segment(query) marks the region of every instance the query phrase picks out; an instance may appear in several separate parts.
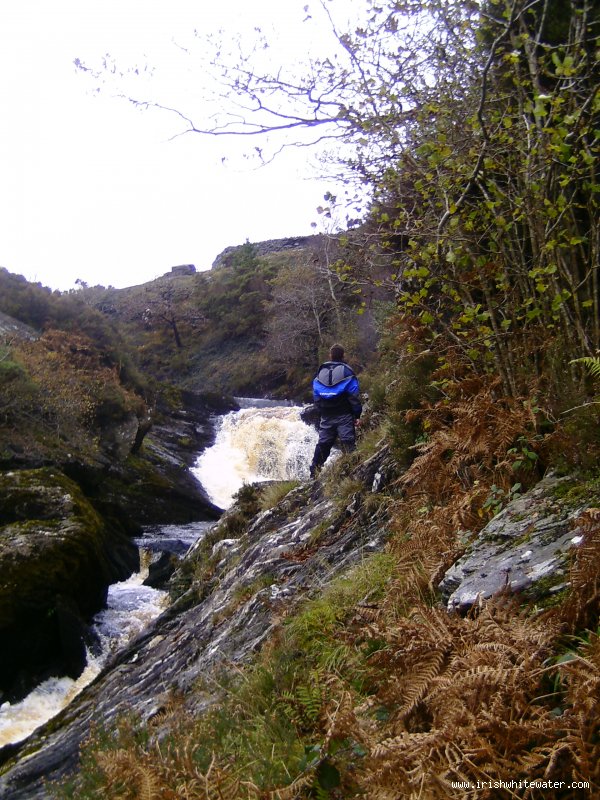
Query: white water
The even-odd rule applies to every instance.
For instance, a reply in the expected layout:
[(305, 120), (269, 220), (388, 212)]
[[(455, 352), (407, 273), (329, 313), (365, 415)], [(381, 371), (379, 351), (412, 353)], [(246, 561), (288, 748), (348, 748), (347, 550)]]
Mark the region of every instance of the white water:
[(166, 600), (166, 592), (143, 586), (142, 582), (147, 576), (147, 567), (125, 581), (112, 585), (108, 593), (107, 607), (94, 618), (94, 627), (101, 643), (101, 654), (96, 656), (88, 652), (88, 663), (82, 675), (76, 680), (66, 677), (52, 677), (39, 685), (21, 701), (13, 704), (5, 703), (0, 706), (0, 746), (21, 741), (42, 724), (50, 719), (69, 704), (77, 694), (95, 678), (113, 652), (122, 647), (145, 628), (147, 624), (163, 610)]
[(317, 438), (317, 432), (301, 420), (299, 407), (275, 406), (271, 407), (252, 407), (229, 413), (221, 419), (214, 445), (201, 454), (192, 470), (214, 503), (221, 508), (227, 508), (231, 505), (234, 494), (246, 483), (271, 480), (307, 479), (309, 468)]
[(39, 726), (57, 714), (97, 675), (100, 669), (93, 658), (77, 681), (67, 677), (53, 677), (43, 682), (20, 702), (14, 704), (4, 703), (0, 708), (0, 746), (18, 742), (25, 738)]
[[(229, 506), (235, 493), (243, 484), (257, 481), (297, 479), (306, 478), (317, 437), (316, 431), (302, 422), (299, 408), (281, 405), (272, 407), (246, 407), (254, 401), (245, 400), (239, 404), (245, 407), (222, 418), (214, 446), (205, 451), (197, 461), (194, 472), (213, 501), (223, 509)], [(20, 741), (67, 706), (99, 673), (111, 655), (139, 634), (166, 606), (166, 593), (141, 585), (147, 576), (147, 568), (125, 581), (111, 586), (108, 595), (108, 606), (95, 617), (93, 625), (101, 643), (101, 655), (88, 654), (88, 665), (77, 681), (66, 677), (51, 678), (41, 684), (19, 703), (0, 705), (0, 746)], [(152, 547), (152, 540), (171, 541), (184, 547), (192, 544), (212, 526), (201, 522), (182, 526), (159, 526), (148, 528), (137, 542), (141, 547)]]

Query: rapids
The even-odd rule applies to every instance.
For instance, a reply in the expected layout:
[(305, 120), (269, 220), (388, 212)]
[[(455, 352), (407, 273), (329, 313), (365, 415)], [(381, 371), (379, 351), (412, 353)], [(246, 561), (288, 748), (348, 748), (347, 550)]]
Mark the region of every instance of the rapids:
[[(100, 642), (99, 653), (88, 652), (88, 665), (77, 680), (66, 677), (52, 677), (36, 687), (28, 696), (18, 703), (0, 705), (0, 746), (21, 741), (64, 708), (97, 676), (113, 654), (142, 632), (149, 622), (161, 613), (167, 603), (167, 593), (142, 585), (148, 574), (148, 561), (152, 550), (158, 550), (182, 554), (212, 527), (213, 523), (199, 522), (181, 526), (148, 526), (136, 541), (141, 551), (142, 570), (128, 579), (109, 588), (107, 608), (97, 614), (93, 621), (93, 629)], [(222, 508), (229, 507), (234, 495), (243, 484), (257, 481), (306, 479), (317, 433), (300, 419), (300, 408), (287, 405), (246, 399), (238, 401), (242, 409), (225, 415), (220, 421), (214, 445), (200, 455), (192, 471), (215, 503)]]
[(108, 591), (107, 607), (95, 616), (93, 626), (101, 645), (97, 654), (88, 651), (88, 663), (82, 674), (75, 680), (68, 677), (51, 677), (39, 685), (21, 701), (13, 704), (5, 703), (0, 706), (0, 746), (20, 741), (25, 738), (36, 728), (54, 716), (62, 709), (87, 685), (95, 678), (107, 661), (110, 655), (140, 633), (148, 623), (161, 612), (165, 605), (167, 593), (141, 585), (149, 571), (145, 565), (140, 572), (135, 574), (125, 581), (112, 585)]

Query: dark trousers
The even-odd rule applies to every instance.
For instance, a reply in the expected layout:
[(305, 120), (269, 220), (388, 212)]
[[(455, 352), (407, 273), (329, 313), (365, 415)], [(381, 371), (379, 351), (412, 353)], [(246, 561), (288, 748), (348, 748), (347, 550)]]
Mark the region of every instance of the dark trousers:
[(315, 448), (311, 469), (311, 475), (324, 464), (329, 455), (333, 445), (337, 437), (341, 448), (345, 452), (352, 452), (356, 447), (355, 420), (351, 414), (342, 414), (338, 415), (321, 417), (318, 442)]

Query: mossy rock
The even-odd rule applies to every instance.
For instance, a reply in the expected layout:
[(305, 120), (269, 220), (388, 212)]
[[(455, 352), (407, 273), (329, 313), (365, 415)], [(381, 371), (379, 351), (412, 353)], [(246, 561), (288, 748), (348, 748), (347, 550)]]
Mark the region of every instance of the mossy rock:
[(136, 566), (137, 550), (128, 540), (108, 527), (83, 494), (79, 486), (55, 468), (0, 472), (0, 643), (3, 653), (0, 669), (0, 690), (20, 694), (16, 684), (24, 689), (37, 676), (54, 669), (69, 674), (77, 673), (85, 663), (85, 649), (82, 641), (86, 620), (104, 605), (108, 585), (127, 576)]

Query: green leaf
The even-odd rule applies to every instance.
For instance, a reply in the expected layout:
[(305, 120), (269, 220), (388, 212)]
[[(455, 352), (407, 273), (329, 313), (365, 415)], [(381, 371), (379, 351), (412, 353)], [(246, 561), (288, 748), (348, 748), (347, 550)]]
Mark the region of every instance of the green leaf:
[(317, 778), (320, 785), (323, 789), (330, 790), (338, 787), (341, 783), (341, 777), (338, 769), (327, 761), (324, 761), (319, 767), (317, 771)]
[(600, 378), (600, 358), (596, 357), (583, 357), (581, 358), (572, 360), (568, 363), (575, 364), (580, 363), (587, 369), (592, 377), (596, 378)]

